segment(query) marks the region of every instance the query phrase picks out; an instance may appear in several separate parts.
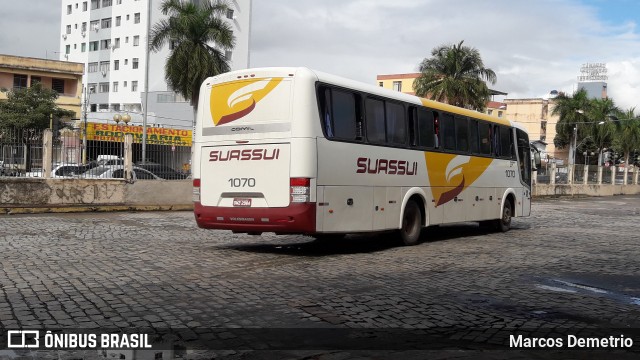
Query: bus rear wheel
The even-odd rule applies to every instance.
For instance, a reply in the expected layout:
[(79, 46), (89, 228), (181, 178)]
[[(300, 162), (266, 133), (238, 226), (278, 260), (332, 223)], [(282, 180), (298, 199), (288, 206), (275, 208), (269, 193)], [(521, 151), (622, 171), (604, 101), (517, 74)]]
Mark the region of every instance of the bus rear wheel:
[(422, 224), (421, 211), (417, 203), (413, 200), (409, 200), (405, 208), (402, 220), (402, 226), (400, 230), (400, 236), (404, 245), (411, 246), (418, 244), (420, 236)]

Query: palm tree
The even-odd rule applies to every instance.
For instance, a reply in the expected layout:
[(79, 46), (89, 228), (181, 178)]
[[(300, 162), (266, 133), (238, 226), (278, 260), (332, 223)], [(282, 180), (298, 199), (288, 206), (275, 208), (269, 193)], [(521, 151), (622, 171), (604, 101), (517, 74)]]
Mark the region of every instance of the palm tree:
[(611, 115), (619, 112), (619, 110), (612, 99), (607, 98), (605, 99), (594, 99), (590, 100), (587, 116), (588, 120), (586, 124), (583, 124), (583, 128), (588, 135), (598, 148), (598, 166), (602, 165), (602, 157), (604, 148), (610, 146), (613, 136), (616, 131), (616, 123), (608, 121), (608, 120)]
[(554, 139), (554, 145), (558, 148), (563, 148), (569, 145), (569, 165), (576, 163), (574, 158), (575, 152), (574, 146), (578, 136), (582, 137), (589, 136), (586, 125), (589, 121), (587, 115), (590, 109), (590, 100), (585, 89), (580, 89), (571, 96), (561, 93), (554, 99), (554, 106), (552, 111), (552, 115), (559, 116), (559, 120), (556, 126), (556, 135)]
[(419, 66), (420, 75), (413, 84), (416, 95), (462, 107), (483, 110), (491, 96), (485, 80), (495, 84), (496, 80), (496, 75), (494, 71), (485, 67), (478, 50), (471, 47), (463, 46), (463, 41), (455, 45), (443, 45), (433, 49), (431, 58), (425, 58)]
[(230, 71), (230, 67), (224, 51), (232, 49), (235, 45), (235, 39), (231, 27), (222, 17), (226, 13), (228, 6), (225, 2), (208, 0), (195, 2), (184, 0), (165, 0), (161, 6), (161, 13), (170, 17), (156, 23), (153, 27), (149, 41), (150, 50), (156, 52), (169, 42), (173, 46), (165, 66), (165, 78), (170, 88), (178, 92), (186, 99), (190, 99), (191, 104), (194, 108), (194, 116), (197, 110), (200, 87), (206, 78)]
[(626, 111), (621, 113), (619, 119), (612, 122), (619, 124), (616, 139), (617, 148), (625, 154), (625, 177), (630, 163), (630, 154), (640, 148), (640, 118), (637, 117), (635, 113), (635, 108), (631, 108)]

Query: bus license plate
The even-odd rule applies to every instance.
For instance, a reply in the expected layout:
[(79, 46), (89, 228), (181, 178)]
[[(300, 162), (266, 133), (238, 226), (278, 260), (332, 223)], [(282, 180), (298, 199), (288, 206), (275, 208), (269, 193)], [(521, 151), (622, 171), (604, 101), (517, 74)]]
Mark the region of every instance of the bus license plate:
[(251, 199), (246, 199), (234, 198), (233, 201), (233, 206), (236, 207), (250, 207), (251, 205)]

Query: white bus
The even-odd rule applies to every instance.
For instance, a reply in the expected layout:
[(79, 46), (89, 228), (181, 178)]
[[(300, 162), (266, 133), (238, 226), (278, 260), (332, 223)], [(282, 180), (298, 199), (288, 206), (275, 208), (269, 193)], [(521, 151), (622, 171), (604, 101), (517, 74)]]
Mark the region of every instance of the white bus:
[(396, 230), (406, 245), (417, 244), (422, 227), (475, 220), (507, 232), (513, 216), (529, 216), (531, 203), (531, 156), (528, 135), (523, 127), (507, 120), (303, 68), (258, 68), (236, 71), (209, 78), (202, 84), (193, 145), (194, 211), (198, 227), (253, 234), (265, 232), (304, 234), (320, 237), (357, 233)]

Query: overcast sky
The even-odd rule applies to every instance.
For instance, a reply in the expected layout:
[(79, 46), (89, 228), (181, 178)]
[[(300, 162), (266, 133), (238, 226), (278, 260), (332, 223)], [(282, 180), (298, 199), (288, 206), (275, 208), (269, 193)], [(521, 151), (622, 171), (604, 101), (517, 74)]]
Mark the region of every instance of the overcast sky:
[[(640, 19), (640, 1), (632, 0), (387, 0), (253, 0), (253, 18), (251, 44), (251, 66), (303, 66), (374, 84), (377, 75), (415, 72), (420, 61), (429, 55), (434, 47), (461, 41), (479, 50), (486, 66), (496, 71), (498, 82), (491, 88), (509, 93), (508, 98), (532, 98), (545, 96), (552, 90), (574, 92), (581, 63), (607, 62), (609, 95), (623, 108), (637, 106), (640, 111), (640, 38), (637, 24)], [(24, 56), (58, 58), (60, 31), (61, 0), (0, 0), (0, 15), (4, 31), (0, 32), (0, 53)]]

